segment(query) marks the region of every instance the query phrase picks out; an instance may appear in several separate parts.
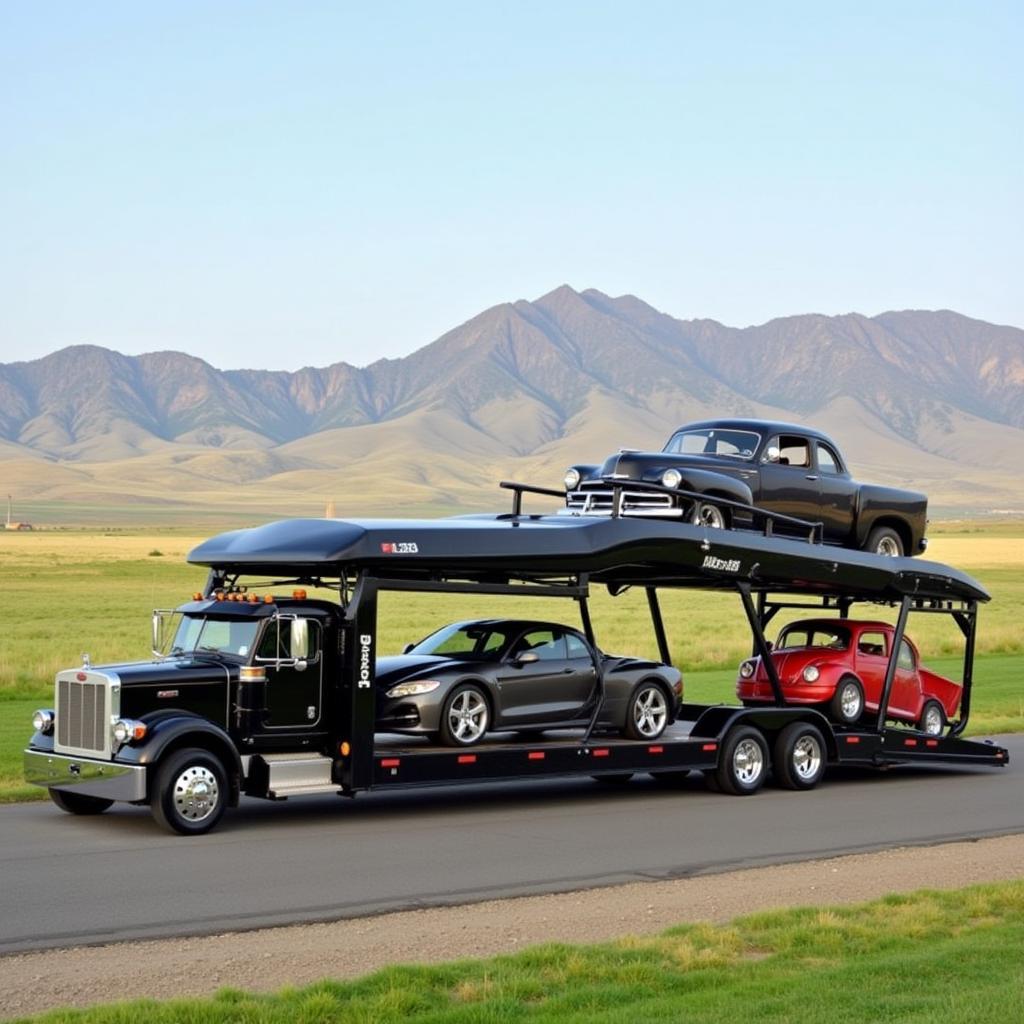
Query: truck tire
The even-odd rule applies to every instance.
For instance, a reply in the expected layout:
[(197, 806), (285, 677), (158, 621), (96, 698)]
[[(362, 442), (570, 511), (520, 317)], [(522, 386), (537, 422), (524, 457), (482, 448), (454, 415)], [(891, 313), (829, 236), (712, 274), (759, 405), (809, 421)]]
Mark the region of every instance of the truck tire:
[(490, 726), (490, 708), (484, 691), (476, 684), (466, 683), (454, 687), (444, 703), (440, 721), (440, 740), (444, 745), (466, 747), (481, 741)]
[(929, 735), (937, 736), (942, 734), (945, 728), (946, 720), (944, 709), (938, 701), (932, 699), (925, 702), (919, 719), (916, 726), (918, 730)]
[(648, 680), (638, 685), (628, 701), (623, 732), (626, 737), (635, 740), (651, 741), (657, 739), (664, 731), (668, 722), (669, 712), (669, 702), (664, 690), (658, 683)]
[(814, 724), (806, 722), (793, 722), (786, 726), (780, 733), (775, 742), (773, 767), (776, 781), (783, 788), (793, 790), (808, 790), (815, 787), (825, 772), (826, 762), (826, 748), (823, 734)]
[(764, 782), (769, 770), (768, 746), (764, 735), (754, 727), (740, 725), (735, 727), (727, 734), (721, 749), (721, 760), (714, 776), (715, 781), (722, 792), (740, 796), (751, 795), (759, 790)]
[(879, 526), (871, 530), (866, 541), (864, 549), (869, 552), (887, 557), (901, 557), (905, 554), (902, 539), (897, 531), (889, 527)]
[(170, 831), (186, 835), (199, 835), (212, 830), (221, 818), (228, 803), (229, 791), (227, 775), (221, 761), (206, 749), (188, 748), (173, 753), (158, 767), (150, 802), (151, 810), (157, 822)]
[(76, 815), (95, 815), (103, 813), (113, 805), (114, 801), (51, 788), (47, 791), (53, 803), (64, 812)]
[(839, 682), (828, 706), (829, 715), (834, 720), (845, 725), (855, 724), (860, 718), (865, 708), (864, 691), (858, 680), (852, 676), (844, 676)]

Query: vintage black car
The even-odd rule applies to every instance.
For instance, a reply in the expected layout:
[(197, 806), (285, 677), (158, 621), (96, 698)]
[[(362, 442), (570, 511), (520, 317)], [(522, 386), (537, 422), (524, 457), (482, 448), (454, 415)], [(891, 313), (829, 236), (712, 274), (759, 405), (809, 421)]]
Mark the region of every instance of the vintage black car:
[[(628, 481), (660, 484), (667, 488), (748, 504), (807, 521), (821, 523), (824, 542), (889, 556), (914, 555), (926, 550), (927, 499), (925, 494), (855, 482), (837, 445), (824, 434), (809, 428), (781, 422), (744, 419), (720, 419), (692, 423), (678, 428), (661, 452), (653, 453), (624, 449), (600, 465), (575, 465), (565, 473), (566, 511), (578, 514), (610, 514), (613, 502), (612, 484), (623, 482), (621, 511), (626, 514), (680, 517), (714, 528), (741, 528), (755, 526), (752, 515), (726, 505), (656, 490), (629, 489)], [(781, 523), (774, 527), (776, 533), (799, 533), (798, 527)]]
[(376, 659), (377, 730), (425, 735), (446, 745), (469, 746), (481, 740), (488, 731), (514, 731), (534, 734), (543, 730), (587, 726), (599, 697), (598, 670), (602, 673), (605, 691), (598, 727), (616, 730), (633, 739), (655, 740), (674, 719), (683, 685), (678, 670), (655, 662), (605, 655), (591, 647), (582, 633), (562, 625), (546, 622), (494, 619), (457, 622), (446, 626), (406, 649), (405, 655)]

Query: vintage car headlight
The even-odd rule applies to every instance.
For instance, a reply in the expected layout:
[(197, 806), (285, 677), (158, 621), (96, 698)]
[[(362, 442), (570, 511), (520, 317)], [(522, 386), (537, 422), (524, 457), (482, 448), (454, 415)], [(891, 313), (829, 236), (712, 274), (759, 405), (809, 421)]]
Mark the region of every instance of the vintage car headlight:
[(578, 470), (574, 468), (570, 468), (566, 472), (563, 479), (564, 486), (567, 491), (575, 490), (579, 484), (581, 479), (581, 475)]
[(662, 485), (669, 488), (678, 488), (682, 481), (682, 474), (678, 469), (670, 468), (665, 471), (662, 475), (661, 480)]
[(43, 709), (34, 711), (32, 719), (32, 725), (35, 730), (44, 734), (49, 734), (53, 732), (54, 726), (54, 715), (51, 710)]
[(755, 669), (755, 664), (751, 661), (746, 661), (741, 664), (739, 671), (740, 676), (744, 679), (749, 679), (754, 675)]
[(812, 683), (818, 680), (820, 673), (818, 668), (814, 665), (806, 666), (801, 674), (805, 682)]
[(395, 698), (416, 696), (426, 694), (434, 691), (441, 685), (440, 681), (434, 680), (423, 680), (419, 681), (413, 681), (399, 684), (386, 691), (387, 698)]
[(119, 719), (114, 724), (112, 728), (113, 737), (117, 743), (122, 744), (128, 742), (140, 740), (145, 737), (147, 730), (146, 724), (132, 719)]

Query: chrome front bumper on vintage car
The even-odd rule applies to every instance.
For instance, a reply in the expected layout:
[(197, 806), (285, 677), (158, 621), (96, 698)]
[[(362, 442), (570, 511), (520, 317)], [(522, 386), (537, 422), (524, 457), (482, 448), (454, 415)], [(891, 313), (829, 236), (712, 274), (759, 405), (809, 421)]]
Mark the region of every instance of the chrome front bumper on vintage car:
[(82, 795), (118, 801), (141, 801), (147, 799), (146, 766), (123, 764), (29, 749), (24, 750), (24, 772), (27, 783), (64, 790), (71, 790)]

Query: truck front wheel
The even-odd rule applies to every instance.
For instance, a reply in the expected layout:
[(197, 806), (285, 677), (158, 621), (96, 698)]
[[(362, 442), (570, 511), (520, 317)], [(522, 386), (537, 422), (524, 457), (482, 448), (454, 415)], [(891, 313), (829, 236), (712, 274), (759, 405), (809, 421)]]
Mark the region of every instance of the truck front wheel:
[(887, 557), (902, 557), (904, 552), (902, 539), (897, 531), (889, 527), (880, 526), (874, 528), (870, 533), (865, 544), (865, 550), (872, 553)]
[(154, 818), (167, 829), (180, 834), (195, 835), (210, 831), (220, 819), (226, 807), (229, 794), (227, 777), (223, 766), (216, 756), (203, 749), (189, 748), (172, 753), (158, 768), (150, 803)]
[(94, 815), (103, 813), (111, 807), (114, 801), (50, 788), (49, 793), (50, 797), (54, 804), (66, 813), (77, 815)]

